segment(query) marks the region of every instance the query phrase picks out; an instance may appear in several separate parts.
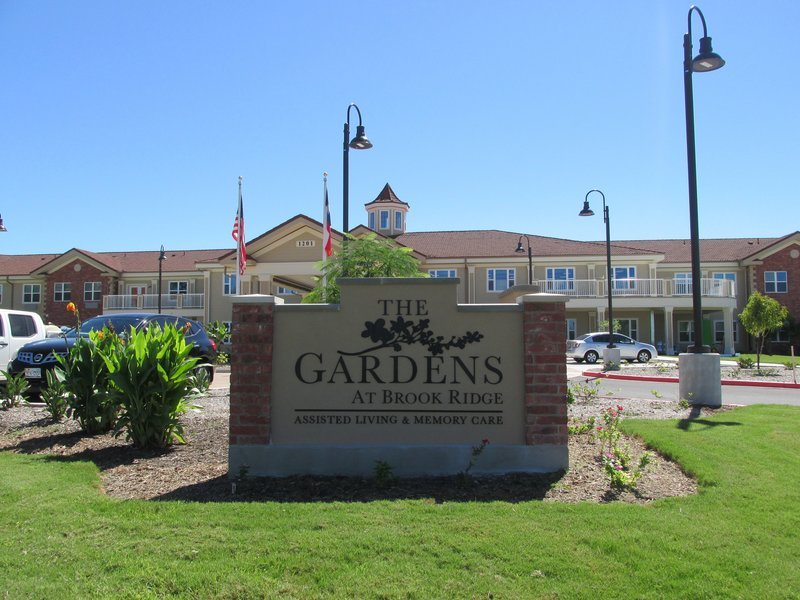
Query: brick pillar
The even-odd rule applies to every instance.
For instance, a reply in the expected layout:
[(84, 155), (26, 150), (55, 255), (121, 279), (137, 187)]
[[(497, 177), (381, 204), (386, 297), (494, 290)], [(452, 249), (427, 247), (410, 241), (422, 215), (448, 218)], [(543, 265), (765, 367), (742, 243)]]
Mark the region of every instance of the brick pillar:
[(548, 444), (568, 446), (567, 421), (566, 338), (565, 309), (566, 297), (552, 294), (532, 294), (521, 297), (518, 301), (523, 305), (523, 339), (525, 351), (525, 397), (526, 441), (528, 445)]
[(270, 411), (272, 380), (272, 362), (275, 303), (282, 303), (281, 299), (270, 296), (248, 296), (238, 298), (233, 305), (230, 395), (230, 445), (261, 445), (270, 443)]

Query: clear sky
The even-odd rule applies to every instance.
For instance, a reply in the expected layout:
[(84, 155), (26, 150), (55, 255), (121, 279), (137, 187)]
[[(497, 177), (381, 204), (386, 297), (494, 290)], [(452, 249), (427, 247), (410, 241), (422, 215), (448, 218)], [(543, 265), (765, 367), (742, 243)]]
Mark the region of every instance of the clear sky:
[[(602, 189), (609, 205), (612, 239), (688, 238), (689, 230), (682, 50), (690, 3), (674, 0), (620, 1), (466, 0), (422, 1), (178, 1), (0, 0), (0, 212), (9, 231), (0, 235), (0, 253), (64, 252), (73, 246), (93, 251), (234, 248), (230, 233), (236, 209), (238, 175), (242, 175), (248, 240), (301, 212), (320, 220), (323, 172), (327, 170), (334, 228), (342, 224), (342, 128), (350, 101), (359, 104), (372, 150), (350, 152), (350, 226), (365, 222), (363, 204), (374, 199), (387, 181), (410, 206), (409, 231), (494, 229), (582, 240), (604, 240), (600, 195), (590, 195), (595, 218), (577, 217), (587, 190)], [(694, 75), (701, 237), (778, 237), (800, 229), (797, 195), (800, 70), (800, 1), (702, 0), (701, 6), (716, 50), (728, 62), (722, 70)], [(695, 15), (692, 22), (695, 51), (703, 28)]]

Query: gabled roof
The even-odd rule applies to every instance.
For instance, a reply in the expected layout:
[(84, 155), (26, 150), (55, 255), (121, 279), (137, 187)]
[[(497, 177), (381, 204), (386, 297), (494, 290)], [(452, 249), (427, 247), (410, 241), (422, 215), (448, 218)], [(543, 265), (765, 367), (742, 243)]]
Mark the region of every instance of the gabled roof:
[(399, 199), (388, 183), (384, 187), (375, 199), (371, 202), (365, 204), (365, 208), (377, 203), (394, 203), (401, 204), (405, 206), (409, 206), (407, 203)]
[[(520, 257), (516, 249), (522, 235), (523, 245), (527, 249), (526, 235), (531, 245), (533, 256), (605, 256), (605, 242), (585, 242), (556, 238), (495, 230), (475, 230), (471, 231), (416, 232), (400, 234), (395, 240), (430, 258), (471, 258)], [(642, 246), (636, 247), (629, 243), (613, 242), (611, 251), (615, 255), (638, 255), (659, 254), (658, 250), (652, 250)]]
[[(700, 250), (701, 262), (737, 262), (752, 254), (756, 248), (772, 244), (777, 238), (723, 238), (719, 239), (700, 239)], [(671, 240), (636, 240), (615, 242), (620, 244), (644, 247), (663, 254), (665, 263), (691, 263), (691, 244), (689, 239), (673, 239)]]

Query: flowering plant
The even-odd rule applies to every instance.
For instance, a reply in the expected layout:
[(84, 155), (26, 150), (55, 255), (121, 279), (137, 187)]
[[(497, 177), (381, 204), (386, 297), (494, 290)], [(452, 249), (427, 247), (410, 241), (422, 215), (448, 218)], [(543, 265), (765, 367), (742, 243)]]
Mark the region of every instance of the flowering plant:
[(485, 448), (489, 445), (490, 441), (488, 438), (483, 438), (479, 444), (472, 447), (471, 452), (471, 457), (467, 467), (463, 473), (467, 475), (474, 465), (477, 459), (483, 452)]
[(603, 424), (597, 427), (597, 435), (601, 442), (600, 457), (603, 468), (610, 481), (612, 487), (619, 489), (631, 489), (635, 488), (645, 469), (652, 459), (652, 453), (648, 451), (644, 452), (635, 465), (628, 445), (621, 446), (619, 442), (622, 436), (619, 426), (623, 410), (622, 406), (618, 405), (604, 409), (601, 418)]

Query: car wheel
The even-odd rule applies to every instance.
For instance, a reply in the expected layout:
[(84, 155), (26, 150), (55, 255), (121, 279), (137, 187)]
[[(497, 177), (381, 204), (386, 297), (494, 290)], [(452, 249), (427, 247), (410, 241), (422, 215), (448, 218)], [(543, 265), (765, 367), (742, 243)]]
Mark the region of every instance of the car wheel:
[(637, 356), (637, 360), (642, 363), (646, 363), (650, 361), (651, 359), (651, 354), (649, 351), (645, 350), (641, 350), (638, 354)]
[(594, 364), (598, 361), (599, 357), (598, 353), (594, 350), (590, 350), (585, 354), (584, 358), (586, 362), (590, 364)]

